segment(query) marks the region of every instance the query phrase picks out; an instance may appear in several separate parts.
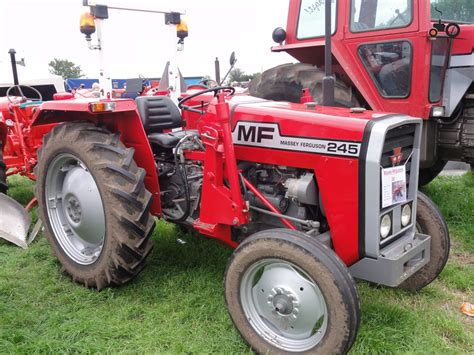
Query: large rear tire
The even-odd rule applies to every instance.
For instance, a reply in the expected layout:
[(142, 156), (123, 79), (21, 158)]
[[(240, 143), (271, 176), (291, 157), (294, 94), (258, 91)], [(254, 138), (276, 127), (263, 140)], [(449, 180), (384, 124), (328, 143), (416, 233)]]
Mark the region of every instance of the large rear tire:
[(0, 193), (2, 193), (6, 194), (8, 186), (7, 187), (6, 174), (6, 169), (7, 171), (6, 165), (3, 159), (3, 143), (4, 142), (0, 141)]
[(430, 261), (416, 273), (403, 282), (399, 287), (405, 289), (412, 291), (418, 291), (426, 286), (436, 279), (446, 265), (449, 256), (450, 246), (450, 238), (448, 228), (445, 220), (438, 208), (426, 195), (419, 191), (417, 202), (416, 225), (418, 232), (431, 236)]
[(345, 353), (349, 351), (356, 337), (360, 318), (360, 306), (355, 284), (346, 267), (333, 252), (317, 241), (300, 232), (278, 229), (258, 232), (241, 243), (228, 262), (225, 274), (225, 300), (233, 322), (245, 341), (258, 353), (279, 353), (302, 352), (326, 354), (331, 353)]
[[(279, 101), (287, 101), (296, 103), (300, 102), (301, 95), (304, 88), (309, 88), (315, 102), (322, 103), (322, 82), (324, 75), (324, 71), (312, 65), (301, 63), (281, 65), (270, 69), (263, 72), (261, 76), (251, 81), (249, 85), (249, 91), (251, 95), (265, 99)], [(353, 93), (352, 89), (339, 79), (336, 78), (335, 91), (335, 105), (343, 107), (355, 107), (359, 106), (359, 102)]]
[(55, 255), (65, 270), (76, 282), (99, 289), (112, 285), (121, 285), (133, 279), (144, 267), (146, 258), (152, 249), (151, 236), (154, 226), (154, 220), (150, 213), (151, 195), (144, 187), (145, 171), (137, 166), (133, 159), (134, 149), (125, 147), (121, 142), (118, 134), (112, 134), (106, 130), (85, 122), (60, 124), (44, 137), (43, 144), (38, 153), (36, 195), (38, 199), (40, 216), (45, 225), (45, 235)]
[(424, 186), (431, 182), (433, 179), (437, 177), (442, 170), (443, 170), (447, 163), (448, 162), (444, 160), (438, 159), (431, 167), (422, 169), (419, 170), (419, 186)]

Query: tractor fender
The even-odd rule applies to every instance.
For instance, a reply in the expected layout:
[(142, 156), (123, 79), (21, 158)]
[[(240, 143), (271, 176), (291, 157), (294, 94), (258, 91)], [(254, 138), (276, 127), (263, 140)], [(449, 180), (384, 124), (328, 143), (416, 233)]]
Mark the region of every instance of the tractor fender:
[(145, 185), (147, 189), (154, 197), (152, 202), (151, 213), (155, 215), (161, 216), (160, 191), (153, 153), (146, 134), (135, 103), (133, 100), (127, 100), (105, 101), (115, 103), (115, 107), (110, 111), (98, 113), (91, 112), (91, 104), (98, 100), (81, 100), (65, 100), (44, 102), (35, 113), (33, 118), (32, 127), (47, 126), (52, 127), (56, 124), (75, 121), (87, 121), (99, 126), (104, 127), (113, 133), (119, 133), (121, 141), (129, 148), (135, 149), (134, 158), (137, 165), (145, 170), (146, 174), (145, 179)]

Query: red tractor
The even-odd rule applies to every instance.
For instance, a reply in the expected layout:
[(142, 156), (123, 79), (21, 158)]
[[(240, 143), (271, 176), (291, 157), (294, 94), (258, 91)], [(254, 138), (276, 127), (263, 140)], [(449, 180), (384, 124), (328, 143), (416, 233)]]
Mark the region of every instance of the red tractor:
[[(356, 336), (360, 319), (360, 305), (354, 277), (383, 285), (417, 291), (432, 282), (445, 266), (449, 252), (449, 235), (443, 218), (432, 202), (417, 189), (422, 136), (422, 120), (405, 115), (317, 105), (270, 101), (248, 96), (238, 96), (230, 86), (200, 90), (190, 90), (182, 95), (178, 107), (168, 96), (142, 96), (132, 100), (106, 98), (74, 100), (66, 99), (44, 102), (15, 97), (0, 106), (1, 147), (9, 170), (11, 146), (19, 134), (15, 127), (20, 127), (26, 135), (22, 147), (30, 150), (31, 161), (25, 160), (19, 173), (34, 167), (34, 174), (39, 215), (45, 226), (45, 236), (62, 267), (75, 282), (97, 289), (126, 283), (140, 273), (151, 250), (154, 218), (159, 217), (235, 248), (225, 271), (225, 300), (232, 320), (246, 342), (257, 352), (292, 352), (345, 353), (351, 348)], [(43, 139), (38, 149), (29, 143), (40, 131)], [(5, 163), (0, 168), (5, 174)]]
[[(378, 111), (394, 112), (423, 118), (419, 184), (423, 185), (432, 180), (443, 168), (448, 160), (456, 160), (474, 164), (474, 11), (470, 8), (453, 9), (457, 3), (449, 0), (361, 0), (339, 1), (333, 0), (332, 53), (335, 62), (332, 68), (337, 73), (336, 92), (336, 102), (338, 106), (349, 107), (359, 106)], [(286, 31), (281, 28), (274, 30), (273, 39), (279, 44), (271, 49), (275, 52), (286, 52), (301, 63), (283, 65), (264, 72), (260, 79), (251, 83), (250, 93), (254, 96), (270, 99), (298, 102), (302, 88), (310, 88), (315, 101), (320, 102), (324, 63), (324, 1), (306, 0), (290, 0)], [(447, 15), (447, 20), (431, 18), (430, 3), (432, 8)]]

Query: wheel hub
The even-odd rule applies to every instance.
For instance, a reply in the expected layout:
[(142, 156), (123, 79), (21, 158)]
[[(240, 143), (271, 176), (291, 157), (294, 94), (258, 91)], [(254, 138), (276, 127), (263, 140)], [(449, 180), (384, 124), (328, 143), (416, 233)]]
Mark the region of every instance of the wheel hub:
[(82, 214), (82, 209), (80, 204), (78, 200), (75, 196), (70, 196), (66, 204), (67, 214), (71, 221), (77, 224), (79, 224), (81, 220)]
[(299, 312), (299, 303), (296, 295), (291, 291), (281, 287), (273, 288), (268, 298), (268, 304), (271, 308), (273, 312), (280, 316), (284, 317), (291, 316), (291, 318), (296, 319)]

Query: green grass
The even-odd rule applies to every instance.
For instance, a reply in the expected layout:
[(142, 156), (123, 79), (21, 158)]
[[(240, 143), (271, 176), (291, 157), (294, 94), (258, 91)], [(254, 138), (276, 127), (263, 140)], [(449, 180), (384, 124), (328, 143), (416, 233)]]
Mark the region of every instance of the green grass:
[[(66, 352), (187, 353), (235, 353), (250, 352), (235, 330), (227, 314), (223, 298), (223, 272), (231, 250), (210, 240), (198, 239), (178, 233), (173, 226), (159, 222), (154, 236), (155, 248), (148, 260), (148, 266), (135, 281), (123, 287), (107, 289), (101, 292), (87, 289), (74, 283), (63, 273), (42, 236), (26, 252), (0, 240), (0, 353)], [(440, 205), (448, 220), (453, 240), (453, 247), (450, 261), (438, 280), (416, 295), (404, 291), (372, 286), (358, 281), (358, 286), (362, 303), (362, 323), (352, 353), (468, 353), (474, 350), (474, 321), (458, 311), (462, 301), (474, 301), (473, 285), (474, 275), (473, 223), (474, 219), (474, 177), (467, 175), (461, 178), (438, 178), (424, 190)], [(14, 178), (9, 181), (11, 187), (9, 193), (24, 204), (32, 197), (33, 185), (24, 179)], [(187, 241), (184, 245), (176, 242), (177, 236)]]

